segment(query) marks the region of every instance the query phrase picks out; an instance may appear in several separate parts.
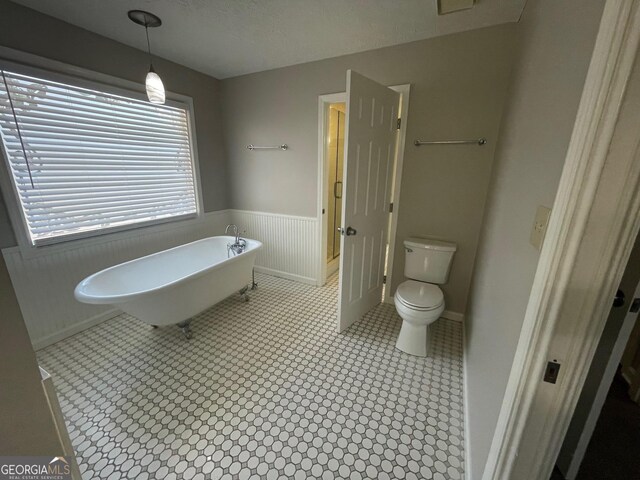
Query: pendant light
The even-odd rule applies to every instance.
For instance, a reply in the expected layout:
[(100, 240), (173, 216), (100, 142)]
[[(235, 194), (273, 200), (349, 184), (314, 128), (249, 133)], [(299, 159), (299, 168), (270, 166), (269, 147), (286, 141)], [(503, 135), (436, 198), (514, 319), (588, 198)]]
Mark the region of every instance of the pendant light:
[(149, 39), (148, 28), (159, 27), (162, 23), (161, 19), (152, 13), (140, 10), (132, 10), (128, 12), (128, 17), (136, 24), (144, 26), (146, 35), (150, 66), (145, 82), (147, 95), (150, 102), (156, 104), (165, 104), (165, 91), (164, 86), (160, 77), (155, 71), (153, 66)]

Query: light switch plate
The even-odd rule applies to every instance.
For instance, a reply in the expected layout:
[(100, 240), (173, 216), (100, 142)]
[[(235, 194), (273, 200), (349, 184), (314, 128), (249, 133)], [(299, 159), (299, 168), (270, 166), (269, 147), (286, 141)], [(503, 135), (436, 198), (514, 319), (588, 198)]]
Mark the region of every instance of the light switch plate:
[(551, 212), (550, 208), (542, 206), (538, 206), (534, 220), (534, 222), (530, 237), (530, 243), (539, 250), (541, 250), (548, 224)]
[(475, 0), (437, 0), (438, 15), (443, 15), (469, 9), (474, 6)]

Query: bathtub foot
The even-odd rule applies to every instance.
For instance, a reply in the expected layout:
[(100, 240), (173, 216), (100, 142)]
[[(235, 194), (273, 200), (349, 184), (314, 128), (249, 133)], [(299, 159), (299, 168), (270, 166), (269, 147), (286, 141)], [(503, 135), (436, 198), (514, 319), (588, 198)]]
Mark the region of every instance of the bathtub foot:
[(187, 340), (192, 338), (192, 330), (191, 332), (190, 324), (191, 320), (187, 320), (176, 325), (182, 330), (182, 332)]
[(249, 286), (244, 286), (239, 292), (240, 296), (242, 297), (245, 302), (248, 302), (250, 299), (248, 295)]
[(252, 269), (252, 279), (251, 290), (256, 290), (258, 286), (258, 285), (255, 281), (255, 269)]

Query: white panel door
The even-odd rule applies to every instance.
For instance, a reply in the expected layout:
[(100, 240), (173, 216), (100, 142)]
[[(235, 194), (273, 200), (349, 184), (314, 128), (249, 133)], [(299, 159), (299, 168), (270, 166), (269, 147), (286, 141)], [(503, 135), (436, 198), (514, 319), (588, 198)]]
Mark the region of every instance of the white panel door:
[(341, 245), (338, 314), (338, 332), (343, 331), (381, 301), (385, 258), (388, 230), (388, 220), (393, 170), (396, 148), (399, 94), (349, 69), (347, 73), (347, 106), (345, 136), (344, 183), (344, 197), (342, 209)]

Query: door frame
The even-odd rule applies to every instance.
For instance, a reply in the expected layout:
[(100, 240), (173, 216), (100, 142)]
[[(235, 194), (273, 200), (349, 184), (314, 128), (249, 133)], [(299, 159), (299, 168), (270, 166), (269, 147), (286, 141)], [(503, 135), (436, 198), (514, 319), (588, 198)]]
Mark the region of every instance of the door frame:
[[(622, 276), (640, 225), (640, 132), (627, 127), (616, 129), (640, 42), (640, 3), (630, 0), (607, 0), (604, 9), (550, 221), (533, 284), (511, 372), (483, 476), (483, 480), (549, 478), (573, 413), (608, 314), (614, 294)], [(556, 358), (562, 364), (556, 384), (543, 383), (542, 378), (547, 362)], [(615, 135), (618, 147), (615, 155), (608, 155)]]
[[(640, 404), (640, 374), (639, 369), (635, 363), (640, 347), (640, 321), (638, 321), (631, 332), (621, 360), (622, 372), (621, 371), (622, 376), (629, 385), (628, 393), (633, 402)], [(633, 365), (631, 368), (627, 362), (630, 361)], [(629, 373), (630, 374), (634, 376), (630, 378)], [(634, 371), (629, 372), (630, 368)]]
[[(320, 247), (318, 268), (317, 285), (321, 286), (326, 283), (327, 273), (327, 261), (326, 254), (328, 246), (327, 240), (328, 228), (328, 216), (322, 212), (328, 212), (328, 193), (325, 188), (327, 184), (329, 176), (327, 161), (328, 157), (327, 145), (324, 143), (328, 133), (329, 109), (331, 104), (346, 102), (346, 92), (332, 94), (320, 95), (318, 103), (318, 169), (318, 210), (317, 214), (320, 227), (319, 229), (320, 238), (318, 239)], [(339, 261), (339, 257), (333, 262)]]
[[(317, 215), (319, 228), (317, 237), (319, 248), (317, 263), (317, 285), (321, 286), (326, 283), (327, 275), (327, 265), (326, 258), (328, 219), (322, 212), (327, 211), (328, 203), (328, 193), (325, 187), (328, 181), (327, 152), (325, 141), (328, 128), (328, 112), (330, 104), (346, 102), (346, 91), (338, 93), (319, 95), (318, 100), (318, 186)], [(386, 263), (387, 278), (385, 288), (384, 303), (392, 303), (392, 298), (388, 287), (391, 283), (395, 246), (400, 194), (408, 118), (408, 112), (410, 93), (410, 84), (388, 86), (400, 94), (400, 100), (399, 117), (401, 121), (396, 148), (393, 177), (393, 190), (392, 201), (394, 206), (389, 233), (389, 251)]]

